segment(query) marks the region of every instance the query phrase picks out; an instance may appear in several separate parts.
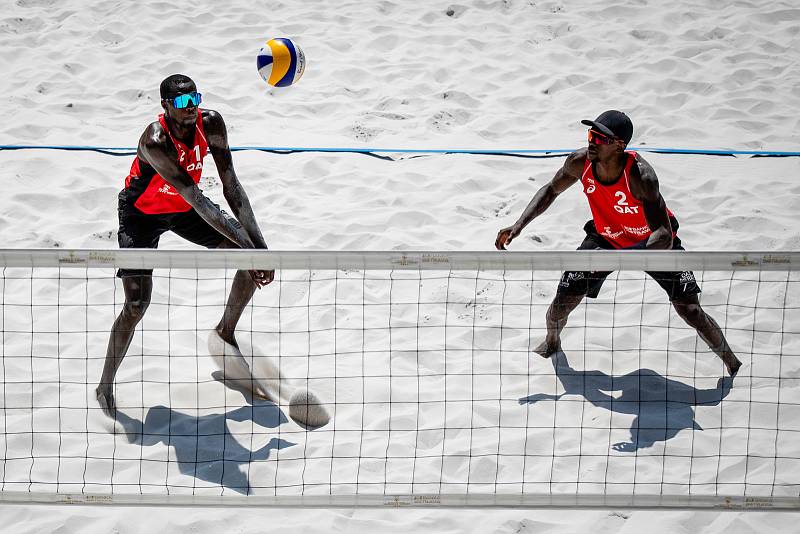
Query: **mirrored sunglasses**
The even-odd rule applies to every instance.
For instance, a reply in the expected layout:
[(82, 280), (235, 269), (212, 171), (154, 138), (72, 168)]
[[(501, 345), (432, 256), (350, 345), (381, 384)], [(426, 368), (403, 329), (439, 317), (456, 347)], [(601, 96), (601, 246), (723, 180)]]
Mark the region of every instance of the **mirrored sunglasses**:
[(195, 92), (188, 93), (176, 96), (176, 97), (168, 99), (176, 109), (182, 109), (186, 108), (190, 106), (197, 107), (202, 102), (201, 93), (195, 91)]
[(615, 143), (615, 138), (613, 138), (603, 134), (590, 129), (588, 132), (588, 139), (589, 143), (600, 145), (607, 145)]

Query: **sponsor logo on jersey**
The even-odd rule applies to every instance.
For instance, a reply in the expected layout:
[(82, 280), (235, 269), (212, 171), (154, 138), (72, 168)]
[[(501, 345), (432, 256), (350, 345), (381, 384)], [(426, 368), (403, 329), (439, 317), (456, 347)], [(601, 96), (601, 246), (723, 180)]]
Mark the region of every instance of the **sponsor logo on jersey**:
[(601, 232), (601, 235), (614, 239), (619, 237), (625, 232), (621, 231), (617, 232), (613, 232), (611, 228), (609, 226), (605, 226), (603, 232)]
[(623, 230), (628, 233), (641, 237), (648, 236), (651, 232), (649, 226), (635, 227), (623, 226)]
[(170, 185), (165, 183), (163, 186), (158, 189), (158, 192), (161, 193), (169, 195), (174, 196), (178, 195), (178, 193), (173, 191)]

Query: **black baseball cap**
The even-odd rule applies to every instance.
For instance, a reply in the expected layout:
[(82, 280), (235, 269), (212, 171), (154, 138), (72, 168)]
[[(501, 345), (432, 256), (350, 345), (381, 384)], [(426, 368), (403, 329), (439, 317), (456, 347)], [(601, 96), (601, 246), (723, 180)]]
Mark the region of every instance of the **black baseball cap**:
[(623, 112), (616, 110), (608, 110), (599, 115), (594, 121), (590, 120), (582, 120), (581, 123), (591, 127), (597, 131), (606, 135), (622, 139), (626, 145), (630, 142), (633, 132), (633, 126), (629, 117)]

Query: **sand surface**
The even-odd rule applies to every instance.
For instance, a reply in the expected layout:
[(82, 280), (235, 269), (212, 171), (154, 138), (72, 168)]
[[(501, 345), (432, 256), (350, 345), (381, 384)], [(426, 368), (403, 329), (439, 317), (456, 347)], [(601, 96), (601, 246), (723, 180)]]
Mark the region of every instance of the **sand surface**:
[[(636, 278), (619, 280), (619, 321), (652, 329), (623, 328), (614, 336), (584, 336), (583, 324), (600, 325), (615, 292), (609, 291), (564, 337), (570, 367), (622, 377), (638, 369), (652, 369), (671, 392), (715, 390), (724, 401), (682, 414), (676, 435), (625, 451), (634, 414), (609, 411), (570, 389), (562, 362), (526, 358), (530, 332), (540, 335), (556, 272), (531, 286), (490, 276), (481, 282), (487, 301), (464, 311), (450, 345), (465, 352), (472, 345), (473, 317), (496, 319), (488, 300), (509, 286), (535, 296), (535, 305), (498, 340), (489, 328), (476, 330), (484, 359), (454, 358), (451, 370), (499, 372), (498, 347), (503, 349), (503, 380), (423, 387), (396, 377), (358, 385), (359, 362), (333, 359), (329, 338), (288, 335), (280, 347), (291, 375), (309, 380), (322, 397), (342, 402), (363, 391), (375, 411), (365, 414), (361, 406), (342, 403), (330, 427), (308, 434), (270, 406), (253, 407), (209, 377), (214, 365), (203, 353), (205, 331), (216, 322), (224, 293), (223, 282), (203, 282), (205, 309), (194, 316), (195, 280), (157, 278), (155, 300), (187, 307), (152, 306), (119, 375), (121, 404), (130, 424), (164, 430), (172, 425), (227, 424), (224, 445), (267, 455), (245, 469), (186, 474), (181, 456), (200, 449), (111, 433), (108, 421), (90, 407), (87, 389), (99, 376), (108, 329), (124, 298), (111, 271), (91, 273), (93, 312), (79, 318), (61, 303), (86, 301), (83, 271), (58, 288), (51, 271), (34, 285), (7, 272), (3, 287), (6, 370), (5, 408), (36, 405), (35, 413), (5, 409), (6, 450), (37, 459), (4, 463), (4, 490), (54, 491), (48, 480), (64, 480), (62, 491), (118, 491), (169, 491), (236, 495), (243, 479), (255, 494), (306, 492), (351, 491), (352, 466), (323, 460), (331, 451), (362, 446), (378, 460), (364, 462), (360, 482), (381, 492), (417, 490), (437, 492), (441, 471), (463, 492), (467, 477), (477, 491), (537, 491), (546, 486), (519, 482), (581, 476), (581, 484), (556, 485), (555, 491), (598, 491), (598, 480), (625, 482), (632, 465), (641, 491), (690, 491), (679, 483), (690, 478), (697, 493), (714, 492), (724, 482), (732, 493), (797, 495), (800, 480), (793, 411), (778, 412), (775, 401), (796, 409), (798, 336), (776, 334), (778, 319), (724, 307), (729, 291), (752, 303), (752, 284), (704, 278), (704, 302), (723, 324), (745, 365), (732, 390), (718, 380), (722, 367), (693, 334), (675, 324), (667, 341), (668, 306), (657, 288)], [(800, 127), (800, 7), (794, 2), (577, 2), (279, 2), (265, 7), (238, 0), (190, 4), (17, 0), (0, 14), (0, 101), (8, 112), (0, 130), (0, 144), (134, 146), (143, 129), (160, 111), (157, 89), (162, 78), (178, 71), (194, 78), (207, 106), (225, 117), (231, 146), (525, 149), (573, 149), (585, 144), (584, 120), (612, 107), (628, 112), (636, 126), (632, 146), (749, 150), (797, 150)], [(498, 229), (511, 224), (564, 160), (475, 155), (394, 155), (394, 162), (353, 154), (235, 152), (236, 167), (271, 249), (360, 250), (490, 250)], [(547, 532), (791, 532), (798, 515), (726, 512), (343, 510), (269, 510), (3, 506), (3, 529), (12, 532), (193, 532), (337, 531)], [(659, 174), (662, 194), (681, 223), (680, 237), (690, 250), (800, 250), (798, 159), (643, 154)], [(4, 247), (115, 248), (117, 195), (133, 159), (89, 152), (0, 151), (0, 236)], [(589, 211), (579, 187), (571, 188), (511, 246), (516, 250), (569, 250), (578, 246)], [(256, 311), (243, 320), (248, 348), (260, 355), (277, 353), (268, 306), (329, 298), (332, 282), (304, 273), (285, 273), (281, 297), (269, 288), (258, 294)], [(270, 89), (257, 75), (254, 56), (266, 38), (294, 38), (306, 52), (309, 67), (300, 83), (288, 89)], [(374, 339), (372, 365), (377, 374), (415, 372), (420, 362), (393, 358), (390, 353), (422, 344), (423, 370), (437, 372), (435, 328), (428, 335)], [(440, 432), (445, 414), (422, 411), (425, 431), (389, 437), (385, 429), (420, 425), (419, 402), (427, 390), (478, 399), (449, 412), (451, 420), (491, 429), (449, 438)], [(546, 450), (546, 465), (506, 463), (482, 456), (445, 466), (386, 460), (424, 450), (479, 454), (500, 448), (510, 455)], [(282, 318), (326, 329), (334, 321), (362, 319), (353, 308), (341, 314)], [(201, 187), (213, 200), (225, 205), (216, 171), (209, 157)], [(759, 305), (799, 302), (795, 291), (766, 290)], [(573, 448), (592, 452), (580, 470), (569, 460), (551, 461), (555, 450), (568, 456)], [(166, 339), (157, 330), (168, 319), (190, 327)], [(304, 456), (314, 460), (307, 470), (275, 469), (276, 457), (290, 466)], [(59, 425), (75, 435), (25, 435), (32, 424), (40, 431)], [(499, 436), (499, 419), (531, 428)], [(175, 236), (165, 235), (162, 248), (193, 248)], [(392, 412), (381, 405), (389, 385), (398, 403)], [(53, 324), (87, 334), (49, 335)], [(325, 355), (306, 365), (310, 342)], [(429, 281), (430, 295), (440, 299), (442, 280)], [(74, 411), (48, 409), (57, 397)], [(118, 459), (111, 470), (104, 459), (111, 449)], [(157, 467), (141, 474), (142, 457)], [(582, 425), (604, 431), (575, 435)], [(640, 307), (642, 287), (653, 305)], [(448, 310), (431, 306), (432, 319)], [(27, 315), (32, 299), (42, 307)], [(324, 379), (335, 367), (338, 381)]]

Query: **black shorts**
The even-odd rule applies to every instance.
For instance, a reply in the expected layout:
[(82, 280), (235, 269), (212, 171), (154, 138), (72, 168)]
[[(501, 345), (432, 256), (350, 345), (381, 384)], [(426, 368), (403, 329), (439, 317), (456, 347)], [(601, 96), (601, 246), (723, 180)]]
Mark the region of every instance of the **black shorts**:
[[(210, 225), (193, 209), (187, 212), (160, 214), (146, 214), (137, 209), (126, 197), (126, 192), (124, 189), (118, 196), (118, 214), (119, 220), (118, 241), (120, 248), (157, 248), (160, 236), (168, 230), (191, 242), (207, 248), (218, 248), (227, 238)], [(118, 269), (117, 277), (152, 275), (152, 269)], [(241, 228), (241, 224), (234, 218), (229, 216), (222, 210), (233, 225)]]
[[(589, 271), (569, 271), (563, 273), (557, 290), (559, 294), (570, 295), (585, 295), (590, 298), (596, 298), (605, 280), (613, 272)], [(692, 271), (647, 272), (665, 291), (669, 296), (670, 301), (681, 300), (690, 296), (699, 294), (701, 290)], [(591, 219), (585, 224), (584, 229), (586, 236), (577, 250), (589, 250), (594, 249), (615, 250), (615, 247), (596, 231), (594, 223)], [(684, 250), (677, 235), (673, 240), (672, 250)], [(671, 218), (673, 231), (677, 230), (678, 222)]]

